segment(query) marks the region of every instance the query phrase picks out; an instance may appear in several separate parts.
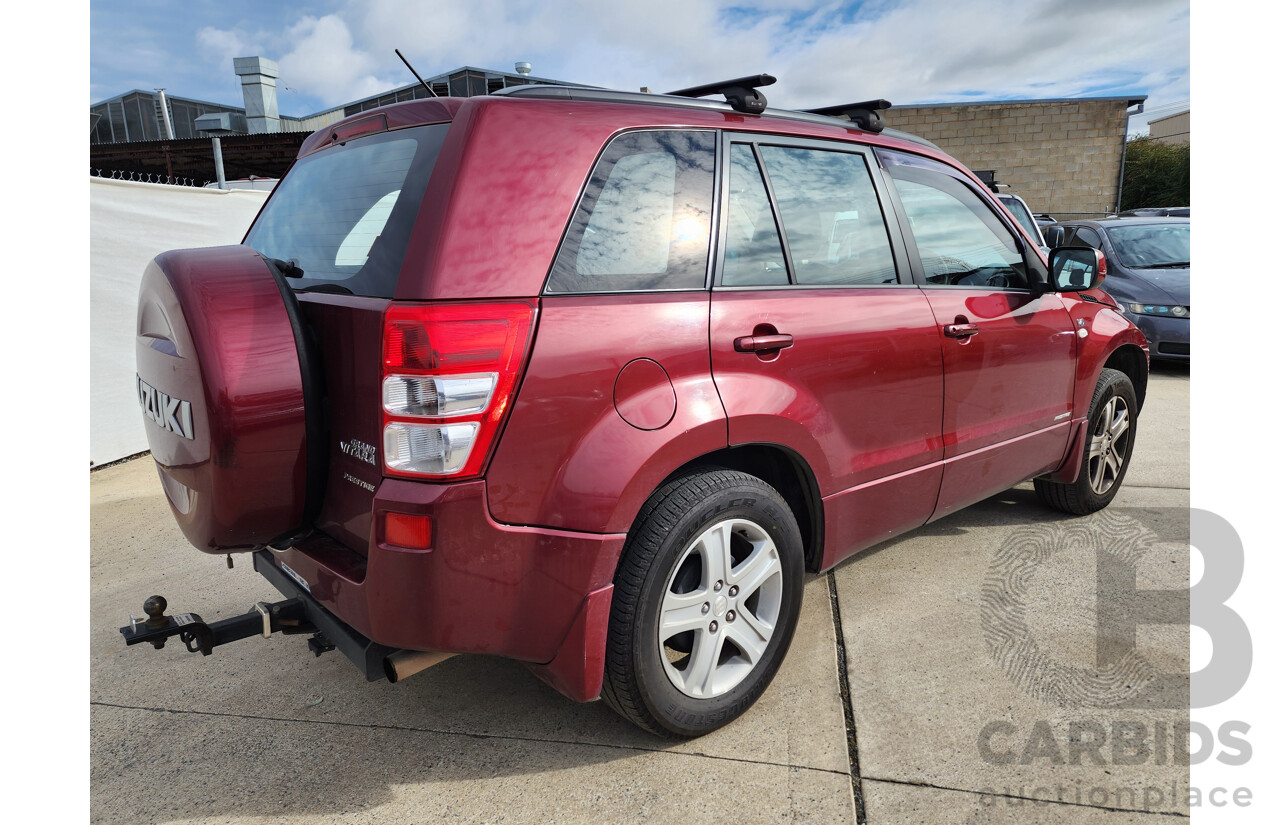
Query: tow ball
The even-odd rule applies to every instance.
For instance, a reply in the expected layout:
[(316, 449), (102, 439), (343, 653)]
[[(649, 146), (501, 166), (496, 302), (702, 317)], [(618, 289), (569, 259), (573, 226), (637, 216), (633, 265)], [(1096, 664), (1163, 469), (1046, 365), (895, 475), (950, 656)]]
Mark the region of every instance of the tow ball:
[[(162, 649), (168, 639), (176, 635), (190, 652), (210, 655), (214, 647), (258, 635), (268, 637), (277, 632), (286, 634), (315, 633), (317, 628), (309, 621), (303, 601), (297, 597), (274, 603), (257, 602), (248, 613), (211, 623), (206, 622), (197, 614), (189, 612), (166, 617), (167, 599), (158, 595), (147, 598), (142, 608), (148, 619), (140, 620), (131, 615), (129, 625), (119, 628), (128, 646), (146, 642), (158, 649)], [(321, 644), (332, 650), (333, 645), (321, 637)]]

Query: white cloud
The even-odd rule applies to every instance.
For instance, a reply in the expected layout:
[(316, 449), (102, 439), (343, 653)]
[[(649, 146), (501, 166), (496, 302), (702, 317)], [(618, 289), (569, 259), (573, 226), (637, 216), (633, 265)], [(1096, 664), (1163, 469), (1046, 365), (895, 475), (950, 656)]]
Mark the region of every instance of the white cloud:
[(968, 0), (871, 0), (858, 4), (806, 0), (651, 0), (643, 5), (582, 0), (473, 0), (467, 3), (423, 3), (418, 0), (348, 0), (329, 14), (305, 17), (273, 38), (208, 28), (199, 33), (202, 52), (218, 52), (229, 73), (229, 49), (274, 56), (261, 45), (275, 40), (291, 50), (279, 57), (282, 84), (331, 106), (412, 82), (393, 50), (399, 47), (424, 77), (467, 65), (510, 71), (516, 61), (532, 61), (535, 75), (625, 89), (647, 86), (659, 91), (765, 70), (779, 76), (779, 83), (765, 92), (774, 104), (799, 108), (881, 96), (902, 103), (980, 98), (1077, 96), (1116, 86), (1147, 88), (1169, 99), (1189, 98), (1189, 0)]
[(740, 74), (770, 71), (780, 78), (770, 95), (783, 105), (820, 105), (864, 97), (886, 96), (904, 103), (957, 98), (974, 91), (985, 97), (1079, 95), (1092, 89), (1155, 74), (1173, 79), (1186, 93), (1189, 58), (1188, 0), (1073, 0), (1007, 0), (959, 3), (952, 0), (915, 0), (854, 4), (797, 0), (653, 0), (643, 6), (587, 0), (487, 0), (434, 7), (427, 14), (415, 0), (349, 0), (342, 12), (379, 66), (394, 65), (393, 47), (401, 47), (424, 75), (467, 64), (507, 70), (515, 60), (532, 60), (537, 75), (617, 87), (667, 89)]
[(346, 22), (338, 15), (330, 14), (319, 18), (307, 16), (291, 27), (287, 35), (287, 42), (293, 45), (293, 49), (279, 58), (281, 84), (318, 99), (326, 105), (336, 105), (378, 93), (396, 85), (392, 80), (380, 78), (373, 73), (379, 64), (370, 53), (356, 46)]
[(234, 57), (256, 56), (264, 53), (264, 41), (268, 38), (262, 33), (250, 33), (236, 29), (224, 29), (208, 26), (200, 29), (196, 34), (198, 51), (208, 61), (215, 63), (209, 74), (215, 79), (215, 87), (224, 91), (224, 96), (219, 98), (222, 102), (240, 103), (240, 81), (234, 73), (233, 62)]

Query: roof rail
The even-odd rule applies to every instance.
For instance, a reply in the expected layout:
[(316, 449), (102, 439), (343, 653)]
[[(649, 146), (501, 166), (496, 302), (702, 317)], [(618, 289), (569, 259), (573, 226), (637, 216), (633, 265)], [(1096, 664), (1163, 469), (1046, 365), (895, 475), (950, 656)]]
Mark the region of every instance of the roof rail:
[(759, 87), (771, 85), (777, 82), (776, 77), (763, 73), (758, 75), (742, 77), (669, 92), (668, 95), (680, 97), (700, 98), (708, 95), (721, 94), (735, 111), (746, 113), (761, 114), (767, 106), (767, 99), (758, 91)]
[(879, 112), (891, 108), (892, 104), (888, 100), (878, 99), (867, 101), (803, 110), (813, 114), (836, 117), (846, 117), (865, 131), (876, 133), (882, 132), (885, 127), (884, 121)]

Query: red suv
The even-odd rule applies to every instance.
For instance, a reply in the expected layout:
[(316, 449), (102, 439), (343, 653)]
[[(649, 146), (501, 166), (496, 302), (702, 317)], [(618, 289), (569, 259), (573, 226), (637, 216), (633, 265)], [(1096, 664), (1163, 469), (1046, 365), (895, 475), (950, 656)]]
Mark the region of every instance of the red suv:
[(1097, 287), (1106, 264), (1094, 249), (1055, 249), (1048, 259), (976, 177), (927, 141), (890, 130), (854, 106), (853, 119), (767, 108), (754, 85), (735, 80), (723, 102), (577, 88), (524, 86), (490, 97), (412, 101), (358, 114), (310, 136), (240, 246), (166, 252), (145, 270), (138, 313), (138, 387), (154, 460), (176, 519), (193, 545), (209, 553), (253, 552), (253, 565), (289, 599), (210, 626), (193, 614), (165, 617), (163, 600), (148, 600), (149, 621), (122, 629), (132, 643), (178, 635), (193, 651), (274, 629), (311, 632), (314, 651), (341, 648), (369, 677), (398, 680), (454, 652), (515, 658), (576, 701), (600, 697), (639, 726), (660, 734), (698, 735), (730, 722), (759, 698), (781, 663), (796, 625), (805, 571), (823, 571), (861, 550), (1032, 478), (1045, 503), (1075, 514), (1106, 507), (1124, 479), (1147, 378), (1146, 340)]

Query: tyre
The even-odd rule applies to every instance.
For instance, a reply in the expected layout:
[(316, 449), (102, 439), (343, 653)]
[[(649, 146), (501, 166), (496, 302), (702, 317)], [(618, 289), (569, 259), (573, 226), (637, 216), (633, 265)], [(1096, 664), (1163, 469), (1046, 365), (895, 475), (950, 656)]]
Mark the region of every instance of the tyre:
[(1128, 376), (1117, 370), (1103, 369), (1091, 401), (1083, 460), (1075, 482), (1065, 483), (1036, 479), (1033, 484), (1040, 499), (1050, 507), (1077, 515), (1085, 515), (1106, 507), (1118, 493), (1130, 463), (1136, 432), (1137, 406), (1135, 389)]
[(669, 481), (649, 499), (637, 519), (616, 573), (605, 659), (604, 700), (619, 714), (656, 735), (694, 737), (721, 727), (744, 713), (763, 693), (782, 662), (794, 632), (803, 590), (803, 547), (795, 516), (775, 489), (753, 475), (727, 470), (708, 470)]

